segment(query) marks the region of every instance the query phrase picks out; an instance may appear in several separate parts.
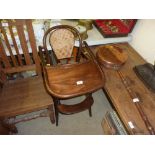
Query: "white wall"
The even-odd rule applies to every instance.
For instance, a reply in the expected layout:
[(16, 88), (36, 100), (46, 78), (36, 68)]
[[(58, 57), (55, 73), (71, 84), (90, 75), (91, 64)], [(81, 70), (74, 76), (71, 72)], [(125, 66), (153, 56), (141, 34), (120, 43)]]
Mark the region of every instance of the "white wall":
[(134, 37), (133, 38), (131, 42), (129, 42), (132, 47), (147, 61), (153, 64), (154, 64), (155, 58), (155, 19), (141, 19), (140, 21), (139, 19), (135, 26), (132, 33), (130, 34)]

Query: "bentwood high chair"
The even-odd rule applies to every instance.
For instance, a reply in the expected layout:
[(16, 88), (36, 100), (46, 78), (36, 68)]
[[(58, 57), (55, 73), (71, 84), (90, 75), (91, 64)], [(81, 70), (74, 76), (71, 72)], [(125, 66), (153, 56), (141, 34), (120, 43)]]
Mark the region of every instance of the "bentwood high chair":
[[(93, 60), (84, 59), (83, 54), (83, 50), (84, 46), (79, 33), (76, 28), (66, 25), (60, 25), (50, 28), (45, 34), (43, 40), (43, 47), (40, 47), (40, 54), (42, 58), (44, 79), (46, 88), (53, 98), (55, 107), (56, 125), (58, 125), (59, 113), (66, 114), (72, 114), (84, 111), (85, 110), (89, 110), (89, 114), (91, 117), (91, 108), (94, 101), (92, 95), (92, 93), (99, 89), (104, 87), (105, 82), (105, 78), (103, 73), (97, 63)], [(83, 94), (86, 98), (80, 103), (76, 103), (68, 105), (69, 104), (61, 104), (60, 100), (70, 99), (78, 96), (82, 96)], [(77, 41), (79, 46), (79, 50), (75, 53), (74, 47), (75, 45), (75, 40)]]
[[(9, 132), (17, 132), (15, 125), (16, 123), (39, 117), (40, 116), (46, 116), (46, 114), (44, 113), (36, 115), (36, 113), (32, 118), (30, 117), (21, 119), (17, 119), (16, 116), (24, 114), (42, 110), (47, 108), (47, 116), (50, 116), (51, 122), (55, 124), (55, 119), (53, 101), (50, 95), (46, 92), (43, 81), (41, 72), (40, 59), (37, 51), (36, 42), (33, 29), (32, 22), (31, 20), (1, 20), (0, 23), (1, 36), (0, 39), (0, 82), (1, 86), (0, 95), (0, 122), (3, 127)], [(36, 75), (32, 77), (22, 78), (22, 77), (13, 80), (9, 80), (9, 76), (15, 73), (22, 73), (26, 71), (31, 71), (35, 71)]]

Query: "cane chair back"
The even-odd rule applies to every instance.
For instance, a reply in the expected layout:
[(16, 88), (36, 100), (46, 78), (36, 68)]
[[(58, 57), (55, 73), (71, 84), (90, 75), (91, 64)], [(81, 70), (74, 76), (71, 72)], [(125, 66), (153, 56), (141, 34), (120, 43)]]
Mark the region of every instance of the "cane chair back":
[[(52, 49), (52, 51), (54, 55), (57, 62), (61, 62), (61, 60), (73, 58), (74, 61), (79, 61), (80, 59), (81, 52), (82, 46), (82, 41), (79, 33), (76, 28), (66, 25), (59, 25), (61, 26), (56, 26), (51, 28), (45, 33), (43, 41), (43, 45), (46, 51), (48, 51), (49, 48), (47, 47), (50, 45)], [(74, 51), (75, 43), (75, 41), (76, 39), (79, 45), (79, 49), (80, 50), (76, 51), (76, 55)], [(67, 63), (69, 62), (67, 61), (66, 61)]]
[(55, 53), (57, 58), (59, 59), (70, 58), (72, 54), (72, 52), (74, 45), (74, 37), (73, 33), (66, 29), (60, 29), (58, 30), (53, 32), (50, 36), (50, 43)]

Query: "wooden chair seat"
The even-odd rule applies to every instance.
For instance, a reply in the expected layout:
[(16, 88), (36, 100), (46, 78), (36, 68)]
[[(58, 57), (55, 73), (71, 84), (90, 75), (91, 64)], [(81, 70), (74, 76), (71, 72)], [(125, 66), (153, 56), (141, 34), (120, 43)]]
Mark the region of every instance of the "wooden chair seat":
[(86, 62), (75, 64), (70, 64), (58, 66), (46, 66), (45, 69), (46, 71), (48, 84), (50, 88), (52, 95), (56, 97), (63, 98), (69, 98), (77, 96), (84, 94), (90, 93), (97, 90), (104, 86), (104, 83), (103, 78), (99, 69), (97, 65), (91, 61), (86, 61)]
[(48, 106), (52, 105), (53, 102), (50, 96), (51, 95), (48, 95), (44, 87), (43, 80), (41, 77), (35, 76), (37, 77), (33, 77), (22, 79), (10, 81), (4, 84), (3, 89), (3, 90), (0, 94), (0, 117), (14, 117), (14, 116), (26, 113), (43, 109), (48, 108)]

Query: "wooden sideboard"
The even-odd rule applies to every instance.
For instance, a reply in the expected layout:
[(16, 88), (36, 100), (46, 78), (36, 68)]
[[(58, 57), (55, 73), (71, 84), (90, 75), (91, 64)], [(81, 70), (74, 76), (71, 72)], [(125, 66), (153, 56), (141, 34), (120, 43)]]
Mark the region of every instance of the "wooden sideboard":
[[(108, 98), (110, 102), (116, 111), (118, 115), (123, 123), (129, 134), (142, 134), (146, 135), (149, 134), (149, 133), (137, 109), (129, 95), (119, 76), (117, 72), (111, 69), (107, 69), (102, 66), (103, 69), (106, 77), (106, 82), (105, 86), (104, 91)], [(155, 128), (155, 93), (151, 92), (142, 82), (137, 76), (133, 70), (134, 65), (144, 64), (146, 62), (131, 46), (127, 43), (119, 43), (117, 45), (128, 53), (128, 59), (124, 66), (121, 68), (121, 72), (130, 80), (130, 85), (133, 90), (138, 94), (142, 102), (141, 105), (145, 114), (146, 114), (153, 127)], [(92, 47), (93, 51), (96, 52), (99, 46), (95, 46), (97, 47)], [(134, 128), (131, 127), (129, 121), (130, 123), (131, 121), (134, 126)], [(105, 45), (100, 45), (103, 46)]]

